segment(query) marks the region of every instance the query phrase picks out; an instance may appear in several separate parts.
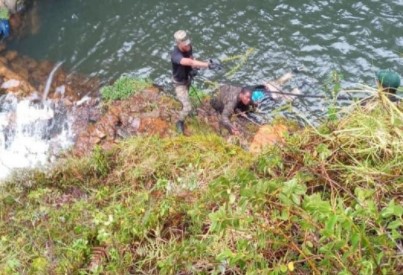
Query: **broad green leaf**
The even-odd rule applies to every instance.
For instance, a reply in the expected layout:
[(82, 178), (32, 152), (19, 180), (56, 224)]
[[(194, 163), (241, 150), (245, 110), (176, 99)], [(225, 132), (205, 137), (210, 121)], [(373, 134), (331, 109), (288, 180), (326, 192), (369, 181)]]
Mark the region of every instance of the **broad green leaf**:
[(286, 273), (288, 270), (287, 266), (283, 264), (283, 265), (280, 266), (280, 271), (284, 273)]
[(354, 232), (351, 237), (351, 243), (353, 247), (353, 248), (357, 248), (359, 243), (361, 239), (360, 234), (356, 232)]
[(328, 215), (332, 212), (332, 209), (329, 202), (327, 201), (322, 200), (322, 199), (319, 194), (312, 194), (314, 195), (304, 197), (304, 204), (303, 206), (305, 210), (313, 214), (322, 214), (327, 216)]
[(334, 228), (336, 224), (337, 220), (337, 216), (334, 214), (332, 214), (326, 222), (325, 227), (325, 228), (324, 232), (323, 232), (325, 236), (331, 236), (334, 231)]
[(327, 145), (323, 144), (319, 144), (316, 148), (316, 150), (319, 154), (320, 159), (323, 161), (327, 159), (332, 153), (332, 151), (328, 149)]
[(401, 217), (403, 214), (403, 207), (400, 205), (396, 205), (394, 201), (395, 200), (391, 200), (387, 207), (383, 208), (381, 214), (383, 218), (388, 218), (394, 216)]
[(391, 224), (390, 222), (387, 228), (390, 229), (396, 229), (402, 226), (403, 226), (403, 224), (402, 220), (394, 220), (396, 221), (392, 221)]
[(371, 198), (375, 191), (372, 189), (366, 189), (359, 187), (357, 187), (354, 191), (354, 193), (357, 197), (360, 202), (362, 202), (366, 200), (367, 198)]
[(236, 197), (232, 192), (229, 197), (229, 200), (230, 204), (234, 204), (236, 200)]

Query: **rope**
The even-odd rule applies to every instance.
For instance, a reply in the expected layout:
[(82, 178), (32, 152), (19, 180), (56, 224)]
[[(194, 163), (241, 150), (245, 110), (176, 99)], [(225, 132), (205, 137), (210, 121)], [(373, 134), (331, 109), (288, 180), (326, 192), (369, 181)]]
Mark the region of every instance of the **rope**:
[[(272, 83), (269, 84), (271, 85), (277, 89), (279, 91), (269, 91), (269, 93), (280, 94), (285, 95), (289, 95), (297, 97), (308, 98), (314, 98), (327, 99), (327, 97), (323, 95), (302, 94), (297, 94), (289, 92), (285, 92), (280, 88)], [(350, 96), (337, 96), (337, 99), (347, 100), (351, 100), (354, 99)]]

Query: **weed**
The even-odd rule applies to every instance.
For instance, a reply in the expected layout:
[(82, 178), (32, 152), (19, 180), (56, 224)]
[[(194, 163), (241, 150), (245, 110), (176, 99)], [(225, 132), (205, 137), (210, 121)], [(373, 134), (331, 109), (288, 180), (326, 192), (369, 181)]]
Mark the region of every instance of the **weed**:
[(229, 57), (221, 61), (224, 63), (230, 62), (239, 61), (236, 65), (229, 70), (225, 75), (225, 77), (232, 78), (246, 63), (249, 58), (255, 51), (255, 49), (253, 48), (248, 48), (244, 54)]
[(204, 91), (198, 88), (193, 85), (190, 86), (189, 94), (192, 105), (196, 107), (196, 108), (202, 105), (203, 101), (209, 96)]
[(152, 86), (152, 82), (148, 79), (138, 79), (132, 78), (128, 76), (122, 76), (112, 85), (103, 87), (100, 92), (103, 99), (108, 101), (115, 100), (120, 100), (125, 99), (138, 92)]
[(341, 81), (343, 80), (343, 76), (336, 71), (332, 71), (328, 76), (325, 82), (324, 86), (324, 90), (328, 95), (329, 96), (328, 103), (329, 104), (328, 109), (328, 113), (327, 111), (329, 121), (333, 121), (337, 120), (338, 109), (337, 106), (337, 98), (341, 90)]
[(403, 155), (402, 131), (403, 117), (400, 109), (385, 99), (365, 108), (359, 107), (327, 129), (306, 129), (287, 138), (285, 145), (268, 148), (260, 155), (254, 156), (213, 134), (166, 138), (148, 137), (136, 137), (120, 142), (111, 152), (96, 148), (90, 157), (67, 159), (48, 173), (33, 171), (6, 183), (0, 190), (0, 273), (62, 273), (73, 274), (102, 273), (125, 274), (129, 273), (150, 274), (280, 274), (397, 274), (401, 268), (403, 210), (401, 202)]

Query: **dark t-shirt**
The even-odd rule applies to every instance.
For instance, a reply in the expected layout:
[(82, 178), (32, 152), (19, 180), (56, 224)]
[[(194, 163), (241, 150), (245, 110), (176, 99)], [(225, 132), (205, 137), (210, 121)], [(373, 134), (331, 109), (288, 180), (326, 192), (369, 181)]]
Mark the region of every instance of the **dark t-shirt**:
[(184, 58), (191, 58), (192, 56), (192, 47), (189, 52), (181, 52), (177, 46), (175, 46), (173, 51), (171, 55), (172, 68), (172, 72), (174, 80), (179, 83), (184, 84), (188, 83), (189, 81), (189, 73), (192, 69), (192, 67), (190, 66), (184, 66), (180, 64), (181, 59)]

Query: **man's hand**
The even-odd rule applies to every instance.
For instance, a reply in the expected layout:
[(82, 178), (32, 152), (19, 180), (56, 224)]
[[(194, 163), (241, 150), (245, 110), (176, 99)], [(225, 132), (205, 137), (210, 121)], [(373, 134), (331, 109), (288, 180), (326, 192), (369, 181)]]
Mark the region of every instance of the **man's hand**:
[(214, 70), (221, 70), (222, 66), (221, 65), (218, 61), (213, 61), (215, 60), (210, 59), (208, 63), (208, 68)]

